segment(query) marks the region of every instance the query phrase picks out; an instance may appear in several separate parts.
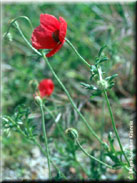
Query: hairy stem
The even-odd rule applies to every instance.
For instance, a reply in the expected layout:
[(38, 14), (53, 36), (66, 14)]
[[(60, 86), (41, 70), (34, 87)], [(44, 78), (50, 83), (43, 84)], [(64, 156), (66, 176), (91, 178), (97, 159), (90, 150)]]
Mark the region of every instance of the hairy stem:
[[(37, 145), (41, 151), (45, 156), (47, 159), (47, 154), (43, 149), (41, 145), (36, 139), (34, 136), (30, 138), (28, 138), (28, 137), (16, 123), (13, 119), (8, 116), (5, 117), (14, 124), (19, 132), (21, 132), (19, 133), (23, 136), (28, 140), (32, 141), (36, 144), (34, 145)], [(57, 166), (53, 161), (53, 160), (50, 159), (51, 164), (52, 164), (57, 171), (59, 173), (60, 173), (61, 176), (65, 179), (66, 179), (65, 175), (61, 172)]]
[(31, 43), (27, 40), (20, 28), (18, 23), (16, 21), (15, 23), (16, 27), (19, 32), (21, 36), (30, 48), (40, 56), (41, 56), (41, 53), (38, 51), (33, 47), (32, 47)]
[[(77, 159), (75, 155), (74, 159), (76, 162), (80, 167), (84, 173), (88, 176), (87, 171), (85, 169)], [(58, 129), (62, 135), (63, 139), (64, 139), (65, 143), (68, 143), (68, 141), (61, 129), (59, 125), (58, 124), (57, 122), (56, 124)], [(48, 110), (46, 111), (50, 114), (54, 121), (55, 121), (55, 117), (52, 113), (48, 108), (44, 106), (45, 110)]]
[[(107, 94), (106, 90), (104, 89), (103, 91), (107, 105), (109, 112), (112, 123), (113, 128), (118, 142), (121, 150), (128, 164), (129, 167), (130, 165), (130, 164), (128, 159), (123, 149), (123, 147), (120, 141), (120, 137), (119, 137), (117, 129), (115, 123), (113, 115), (110, 104)], [(104, 80), (102, 78), (102, 74), (101, 67), (98, 67), (98, 73), (100, 81)]]
[(55, 123), (57, 127), (65, 142), (67, 142), (67, 140), (64, 134), (64, 133), (60, 127), (58, 123), (58, 121), (57, 123), (55, 117), (49, 109), (45, 106), (44, 105), (44, 109), (50, 114), (54, 121), (54, 125)]
[(33, 27), (31, 22), (29, 18), (25, 16), (20, 16), (16, 18), (11, 21), (8, 27), (7, 31), (4, 35), (3, 38), (5, 38), (9, 32), (11, 27), (16, 21), (20, 19), (24, 19), (27, 20), (30, 25), (32, 30), (33, 30)]
[(117, 129), (115, 123), (113, 115), (110, 104), (107, 94), (107, 93), (105, 90), (103, 91), (107, 105), (110, 115), (112, 123), (113, 128), (118, 142), (121, 150), (129, 166), (130, 166), (130, 163), (123, 149), (123, 147), (120, 141), (120, 137), (119, 137)]
[(105, 166), (111, 169), (115, 169), (113, 167), (107, 164), (102, 161), (87, 153), (83, 148), (79, 142), (77, 138), (76, 141), (76, 142), (80, 148), (84, 153), (86, 155), (90, 158)]
[(101, 144), (106, 145), (98, 136), (90, 126), (83, 115), (81, 113), (76, 106), (68, 91), (65, 87), (64, 85), (58, 77), (54, 71), (48, 60), (44, 54), (43, 52), (43, 57), (50, 69), (52, 73), (59, 83), (65, 92), (68, 97), (68, 98), (70, 101), (73, 107), (79, 115), (84, 123), (92, 134)]
[(69, 46), (73, 49), (77, 56), (81, 59), (83, 63), (87, 65), (89, 67), (90, 67), (90, 63), (89, 65), (88, 63), (78, 52), (70, 41), (66, 38), (65, 39), (66, 41)]
[(42, 126), (43, 132), (45, 143), (47, 157), (48, 163), (49, 174), (49, 178), (51, 178), (50, 164), (50, 159), (49, 155), (48, 142), (46, 132), (45, 124), (45, 120), (43, 108), (42, 104), (40, 104), (40, 109), (42, 117)]

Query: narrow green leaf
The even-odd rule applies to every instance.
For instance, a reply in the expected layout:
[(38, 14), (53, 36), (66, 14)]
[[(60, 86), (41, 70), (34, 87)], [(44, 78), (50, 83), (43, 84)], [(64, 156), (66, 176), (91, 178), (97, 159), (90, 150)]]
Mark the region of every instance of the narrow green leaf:
[(108, 61), (108, 58), (106, 57), (104, 57), (100, 59), (95, 63), (98, 64), (99, 64), (103, 62)]
[(117, 78), (118, 74), (115, 74), (106, 78), (105, 79), (105, 80), (110, 81), (112, 81), (116, 76)]
[(102, 46), (98, 54), (98, 57), (100, 57), (103, 51), (107, 46), (108, 45), (104, 45), (103, 48)]

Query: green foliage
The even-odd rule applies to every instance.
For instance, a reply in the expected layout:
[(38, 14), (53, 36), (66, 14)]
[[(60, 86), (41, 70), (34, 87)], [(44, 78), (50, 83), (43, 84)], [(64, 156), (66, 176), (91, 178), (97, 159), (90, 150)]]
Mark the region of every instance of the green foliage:
[(29, 139), (33, 138), (36, 134), (36, 123), (35, 125), (33, 121), (32, 123), (32, 119), (29, 118), (30, 110), (31, 109), (23, 105), (19, 105), (21, 106), (17, 106), (16, 110), (14, 112), (12, 117), (7, 116), (3, 116), (2, 121), (3, 119), (3, 128), (7, 130), (6, 131), (10, 132), (12, 131), (16, 131), (20, 133), (22, 131), (21, 135), (22, 133), (25, 137)]
[[(62, 16), (68, 23), (67, 38), (72, 42), (79, 52), (91, 65), (90, 71), (82, 64), (78, 58), (66, 43), (57, 54), (49, 59), (53, 67), (58, 75), (70, 92), (78, 107), (85, 115), (91, 126), (104, 138), (112, 129), (108, 113), (102, 106), (103, 102), (101, 87), (97, 86), (98, 74), (98, 66), (101, 65), (103, 71), (102, 74), (105, 80), (108, 84), (109, 93), (117, 122), (120, 130), (124, 126), (126, 133), (128, 133), (128, 124), (134, 110), (130, 105), (126, 108), (120, 103), (121, 99), (131, 98), (135, 95), (134, 82), (134, 41), (133, 37), (134, 33), (134, 17), (135, 3), (123, 4), (118, 3), (113, 4), (79, 3), (73, 4), (31, 3), (33, 4), (3, 4), (3, 35), (7, 30), (9, 21), (19, 16), (27, 16), (32, 22), (33, 27), (39, 26), (39, 14), (46, 13), (52, 14), (57, 17)], [(49, 145), (54, 144), (50, 151), (53, 159), (67, 177), (71, 178), (75, 177), (80, 179), (84, 178), (83, 174), (86, 172), (87, 178), (98, 180), (102, 179), (102, 175), (109, 177), (107, 169), (93, 160), (86, 159), (89, 163), (76, 160), (80, 153), (78, 146), (71, 140), (64, 136), (64, 132), (66, 128), (71, 127), (78, 128), (79, 134), (84, 144), (91, 154), (103, 161), (110, 157), (113, 167), (118, 169), (126, 166), (122, 162), (122, 156), (121, 151), (116, 148), (115, 139), (110, 133), (106, 140), (110, 146), (109, 150), (105, 153), (101, 148), (96, 150), (98, 145), (84, 127), (75, 111), (70, 106), (66, 97), (57, 82), (53, 77), (42, 59), (30, 50), (18, 33), (14, 25), (12, 26), (7, 37), (3, 42), (3, 94), (3, 123), (4, 127), (3, 140), (3, 150), (5, 152), (5, 165), (8, 161), (8, 166), (13, 165), (11, 168), (16, 171), (14, 164), (16, 160), (20, 161), (20, 156), (29, 156), (30, 147), (34, 148), (31, 140), (31, 147), (28, 146), (26, 139), (30, 139), (40, 136), (43, 144), (43, 138), (41, 133), (39, 117), (34, 121), (35, 116), (40, 116), (39, 108), (34, 102), (34, 90), (31, 90), (31, 81), (35, 80), (38, 82), (44, 78), (52, 78), (55, 84), (55, 89), (54, 94), (50, 98), (46, 100), (45, 105), (56, 116), (55, 120), (48, 112), (45, 112), (45, 121), (47, 131), (51, 132), (49, 140)], [(18, 22), (26, 38), (30, 40), (32, 31), (31, 27), (26, 20), (19, 20)], [(115, 171), (116, 179), (127, 176), (127, 170), (124, 169), (119, 175)], [(57, 172), (54, 178), (57, 180), (62, 178), (61, 172)], [(74, 174), (67, 170), (74, 168), (76, 172)], [(61, 114), (57, 123), (55, 123), (56, 119), (59, 114)], [(118, 76), (115, 86), (113, 80)], [(25, 133), (19, 136), (20, 130)], [(91, 152), (90, 146), (94, 146)], [(30, 118), (30, 116), (34, 116), (34, 118)], [(85, 156), (80, 158), (83, 160)]]

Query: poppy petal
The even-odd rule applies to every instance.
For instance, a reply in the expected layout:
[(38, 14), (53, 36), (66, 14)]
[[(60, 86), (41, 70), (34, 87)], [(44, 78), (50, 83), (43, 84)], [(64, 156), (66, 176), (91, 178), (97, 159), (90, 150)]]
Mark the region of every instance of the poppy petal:
[(57, 18), (52, 15), (48, 14), (41, 14), (40, 17), (40, 24), (44, 27), (53, 32), (54, 31), (58, 29), (59, 29), (60, 25), (60, 23)]
[(64, 39), (63, 42), (59, 44), (57, 44), (57, 46), (51, 50), (47, 55), (46, 53), (46, 57), (50, 57), (54, 55), (54, 54), (60, 50), (63, 45), (65, 41)]
[(60, 22), (59, 35), (60, 42), (62, 42), (64, 39), (66, 35), (67, 29), (67, 24), (65, 20), (61, 17), (59, 17)]
[(42, 98), (46, 96), (50, 96), (52, 93), (54, 89), (54, 84), (52, 80), (50, 79), (42, 79), (44, 80), (40, 81), (38, 88), (40, 92), (40, 95)]
[(41, 25), (37, 27), (36, 27), (33, 32), (32, 35), (31, 42), (32, 40), (32, 46), (37, 49), (51, 49), (57, 45), (56, 41), (54, 40), (52, 36), (52, 32), (45, 28), (44, 29)]

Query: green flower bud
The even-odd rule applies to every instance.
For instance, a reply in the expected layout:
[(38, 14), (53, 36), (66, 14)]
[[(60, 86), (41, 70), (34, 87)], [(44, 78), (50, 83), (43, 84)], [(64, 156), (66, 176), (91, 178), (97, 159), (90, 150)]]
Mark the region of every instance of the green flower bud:
[(31, 80), (29, 83), (29, 84), (33, 91), (36, 91), (38, 87), (38, 83), (37, 80)]
[(65, 132), (68, 136), (70, 138), (74, 140), (76, 140), (78, 137), (78, 133), (76, 129), (72, 128), (68, 128)]
[(101, 80), (100, 82), (100, 79), (97, 83), (97, 84), (99, 87), (99, 89), (104, 90), (102, 89), (107, 89), (108, 87), (109, 86), (107, 81), (105, 80)]
[(36, 96), (34, 97), (37, 103), (41, 106), (43, 105), (42, 98), (41, 100), (40, 96)]
[(113, 138), (113, 133), (110, 131), (108, 134), (108, 138), (111, 139)]

